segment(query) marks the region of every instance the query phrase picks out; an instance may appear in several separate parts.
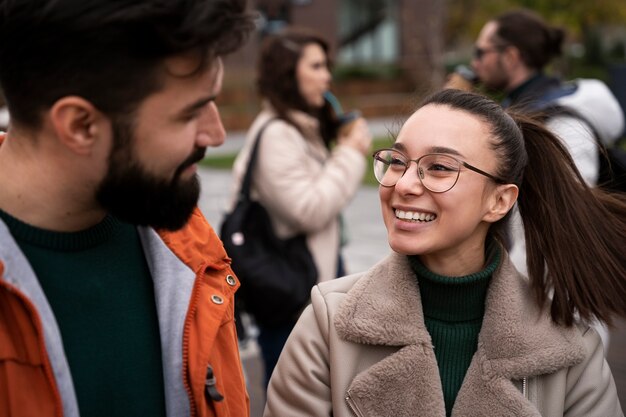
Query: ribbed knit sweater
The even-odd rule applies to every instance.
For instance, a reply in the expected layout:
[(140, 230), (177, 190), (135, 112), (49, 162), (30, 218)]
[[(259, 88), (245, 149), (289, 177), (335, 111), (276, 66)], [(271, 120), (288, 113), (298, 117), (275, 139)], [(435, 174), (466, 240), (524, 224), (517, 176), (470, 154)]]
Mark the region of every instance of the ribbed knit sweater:
[(152, 279), (136, 227), (109, 216), (96, 225), (83, 231), (68, 233), (45, 230), (26, 224), (0, 210), (0, 218), (4, 221), (32, 267), (53, 312), (61, 334), (64, 349), (69, 365), (81, 416), (165, 416), (165, 403), (159, 328)]
[(422, 264), (417, 256), (410, 256), (409, 261), (417, 276), (426, 327), (431, 336), (438, 365), (446, 408), (446, 415), (450, 416), (457, 395), (476, 349), (485, 309), (485, 300), (491, 276), (500, 262), (500, 253), (496, 245), (490, 245), (485, 268), (481, 271), (470, 275), (458, 277), (441, 276), (430, 271)]

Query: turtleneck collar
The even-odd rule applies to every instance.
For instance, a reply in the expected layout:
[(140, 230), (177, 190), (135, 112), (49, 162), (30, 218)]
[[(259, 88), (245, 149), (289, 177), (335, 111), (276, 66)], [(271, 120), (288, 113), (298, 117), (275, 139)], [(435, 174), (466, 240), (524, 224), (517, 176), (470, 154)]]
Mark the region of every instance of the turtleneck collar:
[(439, 275), (429, 270), (423, 265), (418, 256), (409, 256), (409, 262), (417, 277), (423, 309), (424, 317), (449, 322), (463, 322), (482, 318), (484, 314), (486, 296), (491, 276), (500, 262), (501, 256), (500, 247), (492, 241), (486, 248), (486, 263), (484, 268), (480, 271), (466, 276), (454, 277)]

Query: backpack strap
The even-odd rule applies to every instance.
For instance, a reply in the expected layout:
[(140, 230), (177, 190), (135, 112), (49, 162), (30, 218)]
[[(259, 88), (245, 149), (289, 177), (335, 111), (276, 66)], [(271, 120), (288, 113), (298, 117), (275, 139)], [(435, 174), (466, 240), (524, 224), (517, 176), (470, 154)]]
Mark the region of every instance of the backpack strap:
[(239, 192), (238, 199), (241, 201), (250, 199), (250, 193), (252, 178), (252, 174), (256, 163), (256, 159), (258, 151), (260, 141), (265, 128), (273, 121), (277, 118), (271, 118), (263, 124), (259, 131), (258, 131), (251, 149), (247, 166), (246, 172), (243, 178), (241, 187)]
[(536, 108), (540, 110), (544, 108), (553, 104), (557, 100), (564, 97), (574, 94), (578, 89), (578, 85), (575, 81), (571, 81), (573, 82), (561, 83), (558, 87), (552, 88), (547, 91), (536, 100), (535, 104)]

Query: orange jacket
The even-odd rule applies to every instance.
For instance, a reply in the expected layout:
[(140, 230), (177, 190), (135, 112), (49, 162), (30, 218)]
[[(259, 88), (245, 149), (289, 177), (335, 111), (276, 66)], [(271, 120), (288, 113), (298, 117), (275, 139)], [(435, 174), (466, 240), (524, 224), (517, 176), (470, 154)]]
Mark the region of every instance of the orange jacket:
[[(200, 212), (196, 210), (187, 225), (178, 232), (155, 232), (151, 229), (139, 228), (147, 260), (153, 273), (156, 297), (162, 296), (166, 307), (160, 313), (161, 328), (171, 329), (171, 334), (161, 334), (164, 345), (163, 360), (166, 389), (166, 405), (169, 416), (223, 416), (232, 417), (249, 416), (249, 402), (239, 356), (234, 319), (233, 295), (239, 286), (221, 242)], [(69, 417), (78, 415), (75, 394), (60, 341), (60, 335), (36, 278), (5, 226), (0, 220), (0, 416), (23, 417)], [(219, 401), (212, 400), (211, 395), (224, 397)], [(181, 277), (171, 271), (181, 271)]]

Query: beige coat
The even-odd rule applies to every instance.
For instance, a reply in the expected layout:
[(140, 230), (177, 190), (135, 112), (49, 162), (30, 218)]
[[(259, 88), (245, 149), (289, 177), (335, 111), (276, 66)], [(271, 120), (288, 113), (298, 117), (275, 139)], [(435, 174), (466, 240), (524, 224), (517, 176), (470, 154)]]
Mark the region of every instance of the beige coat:
[[(366, 272), (322, 284), (312, 290), (312, 303), (304, 312), (286, 344), (270, 383), (264, 417), (312, 417), (316, 416), (355, 417), (445, 416), (444, 402), (438, 370), (430, 336), (424, 324), (417, 281), (405, 256), (393, 254)], [(546, 313), (541, 313), (531, 297), (528, 287), (506, 255), (492, 278), (486, 301), (486, 309), (477, 349), (454, 405), (452, 416), (558, 416), (623, 417), (612, 376), (603, 356), (602, 346), (596, 332), (586, 326), (567, 328), (556, 326)]]
[[(257, 158), (257, 165), (253, 177), (251, 197), (261, 202), (269, 213), (274, 229), (279, 236), (284, 238), (303, 233), (307, 235), (307, 243), (317, 266), (319, 282), (335, 278), (340, 244), (340, 226), (339, 215), (355, 195), (365, 172), (365, 157), (352, 147), (337, 145), (330, 153), (326, 148), (319, 133), (317, 120), (303, 113), (293, 111), (291, 115), (301, 128), (302, 133), (292, 125), (282, 120), (273, 120), (264, 130)], [(273, 111), (267, 107), (256, 118), (249, 131), (243, 148), (235, 161), (233, 197), (239, 189), (248, 161), (252, 143), (261, 127), (270, 119), (276, 117)]]

